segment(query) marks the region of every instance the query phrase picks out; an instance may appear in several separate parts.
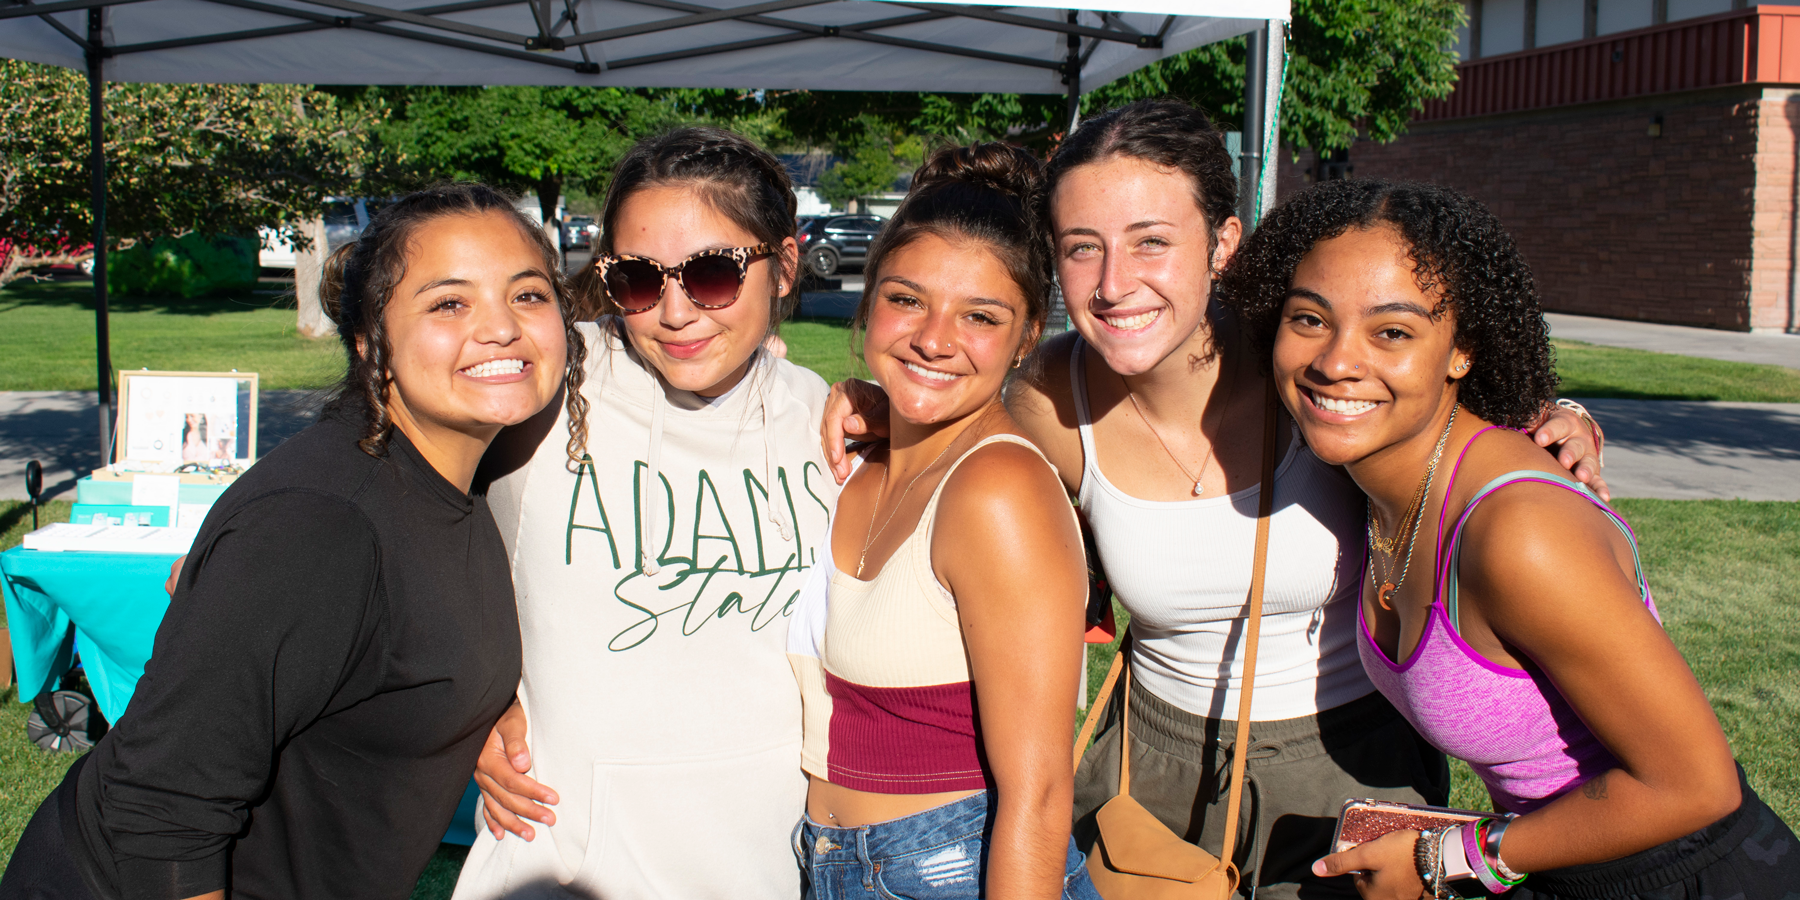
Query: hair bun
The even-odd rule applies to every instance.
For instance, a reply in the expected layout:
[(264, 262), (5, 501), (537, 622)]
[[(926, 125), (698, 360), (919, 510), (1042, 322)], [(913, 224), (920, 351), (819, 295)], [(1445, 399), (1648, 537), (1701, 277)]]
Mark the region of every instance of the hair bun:
[(911, 190), (922, 192), (954, 184), (985, 186), (1024, 200), (1034, 197), (1043, 185), (1043, 163), (1024, 149), (997, 142), (981, 142), (964, 146), (943, 148), (933, 153), (915, 173)]

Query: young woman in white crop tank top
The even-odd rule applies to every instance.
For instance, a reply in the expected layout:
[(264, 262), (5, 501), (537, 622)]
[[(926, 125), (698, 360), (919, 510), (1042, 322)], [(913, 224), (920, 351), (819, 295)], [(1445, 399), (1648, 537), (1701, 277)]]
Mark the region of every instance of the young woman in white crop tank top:
[[(1227, 770), (1242, 666), (1238, 663), (1256, 517), (1265, 374), (1233, 321), (1211, 297), (1215, 274), (1227, 265), (1244, 232), (1235, 210), (1237, 186), (1222, 136), (1202, 112), (1175, 101), (1144, 101), (1085, 120), (1051, 159), (1047, 173), (1048, 238), (1074, 332), (1043, 342), (1027, 361), (1006, 402), (1015, 419), (1055, 466), (1090, 527), (1117, 600), (1131, 617), (1132, 794), (1176, 833), (1218, 855), (1228, 788), (1214, 773)], [(1341, 803), (1351, 796), (1440, 803), (1447, 799), (1447, 765), (1376, 692), (1362, 672), (1354, 642), (1356, 586), (1365, 536), (1363, 496), (1340, 470), (1324, 465), (1283, 427), (1268, 567), (1269, 581), (1257, 674), (1248, 776), (1253, 817), (1233, 854), (1244, 876), (1240, 892), (1270, 898), (1357, 895), (1348, 878), (1316, 878), (1310, 865), (1325, 850)], [(1091, 813), (1117, 792), (1119, 733), (1110, 719), (1076, 774), (1076, 838), (1084, 845), (1092, 839)], [(1587, 427), (1575, 415), (1559, 411), (1535, 434), (1539, 445), (1562, 444), (1559, 460), (1602, 491)], [(841, 478), (847, 471), (836, 429), (860, 434), (880, 402), (846, 383), (826, 416), (826, 451)]]
[(828, 556), (796, 610), (788, 644), (804, 706), (807, 813), (794, 835), (808, 900), (890, 897), (1100, 900), (1069, 832), (1073, 783), (1068, 758), (1082, 654), (1083, 565), (1079, 529), (1053, 470), (1013, 423), (1002, 402), (1001, 387), (1042, 331), (1052, 270), (1033, 223), (1042, 165), (1023, 149), (988, 143), (937, 151), (916, 173), (911, 192), (871, 249), (864, 295), (853, 322), (869, 369), (893, 400), (892, 433), (845, 486), (834, 514)]

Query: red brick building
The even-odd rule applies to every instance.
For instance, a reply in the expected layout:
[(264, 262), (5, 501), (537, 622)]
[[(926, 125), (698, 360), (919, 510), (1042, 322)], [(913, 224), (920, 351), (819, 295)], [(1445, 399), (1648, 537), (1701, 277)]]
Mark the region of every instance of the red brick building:
[(1511, 228), (1533, 268), (1547, 308), (1559, 311), (1739, 330), (1800, 331), (1800, 193), (1800, 6), (1732, 7), (1732, 0), (1471, 0), (1471, 25), (1462, 36), (1458, 86), (1449, 98), (1429, 104), (1400, 139), (1387, 145), (1361, 140), (1348, 152), (1323, 161), (1308, 151), (1296, 162), (1284, 154), (1280, 185), (1283, 195), (1322, 177), (1365, 177), (1431, 181), (1457, 187), (1485, 201)]

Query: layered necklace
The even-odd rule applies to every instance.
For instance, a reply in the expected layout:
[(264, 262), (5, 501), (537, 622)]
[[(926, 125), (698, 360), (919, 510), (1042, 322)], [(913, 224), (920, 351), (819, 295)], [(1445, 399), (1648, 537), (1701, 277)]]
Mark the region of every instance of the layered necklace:
[[(1158, 441), (1172, 462), (1192, 483), (1192, 495), (1197, 496), (1204, 495), (1203, 477), (1216, 454), (1216, 442), (1208, 438), (1208, 451), (1201, 463), (1197, 473), (1191, 472), (1174, 453), (1141, 407), (1129, 385), (1125, 383), (1127, 395), (1140, 418)], [(1221, 418), (1224, 414), (1224, 408), (1229, 404), (1231, 380), (1235, 377), (1236, 364), (1224, 372), (1227, 379), (1217, 394), (1225, 399), (1219, 403)], [(1206, 410), (1203, 410), (1199, 423), (1199, 429), (1203, 438), (1207, 438), (1204, 419)], [(1125, 379), (1120, 375), (1122, 384)]]
[(1430, 492), (1436, 469), (1456, 418), (1460, 404), (1454, 406), (1447, 423), (1437, 443), (1426, 470), (1408, 507), (1401, 517), (1392, 538), (1383, 538), (1373, 501), (1368, 502), (1368, 543), (1371, 550), (1369, 572), (1371, 587), (1377, 586), (1377, 568), (1384, 569), (1388, 576), (1393, 576), (1396, 555), (1402, 536), (1406, 536), (1406, 554), (1397, 578), (1382, 577), (1377, 590), (1377, 601), (1383, 610), (1393, 610), (1388, 598), (1404, 583), (1408, 574), (1418, 531), (1422, 523), (1425, 504)]

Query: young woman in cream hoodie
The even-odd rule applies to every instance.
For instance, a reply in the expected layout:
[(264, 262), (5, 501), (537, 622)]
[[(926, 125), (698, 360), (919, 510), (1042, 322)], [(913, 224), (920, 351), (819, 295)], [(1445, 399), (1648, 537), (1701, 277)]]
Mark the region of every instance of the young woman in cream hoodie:
[[(795, 202), (788, 176), (774, 158), (738, 134), (690, 127), (640, 143), (619, 163), (606, 199), (596, 265), (579, 280), (600, 321), (581, 326), (587, 338), (588, 458), (576, 465), (563, 452), (571, 428), (567, 415), (553, 410), (503, 436), (487, 459), (488, 497), (512, 561), (525, 664), (516, 704), (491, 737), (478, 771), (488, 826), (466, 858), (457, 900), (506, 897), (699, 898), (793, 898), (800, 884), (788, 836), (803, 807), (807, 783), (798, 768), (802, 712), (785, 654), (788, 615), (827, 534), (827, 516), (837, 492), (816, 437), (828, 388), (818, 376), (764, 350), (765, 339), (790, 310), (797, 265)], [(697, 826), (707, 835), (702, 853), (687, 838)]]

